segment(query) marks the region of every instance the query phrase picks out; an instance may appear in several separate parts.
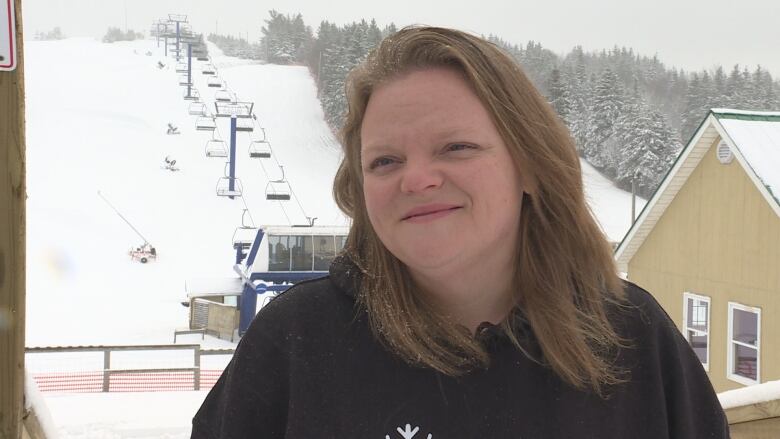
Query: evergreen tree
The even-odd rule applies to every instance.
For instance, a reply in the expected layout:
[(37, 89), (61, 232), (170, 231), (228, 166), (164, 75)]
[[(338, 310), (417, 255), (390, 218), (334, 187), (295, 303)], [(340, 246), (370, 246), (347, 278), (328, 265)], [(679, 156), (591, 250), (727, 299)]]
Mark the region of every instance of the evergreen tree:
[(602, 74), (594, 89), (592, 112), (592, 124), (584, 150), (584, 156), (592, 165), (599, 169), (605, 170), (613, 159), (605, 147), (605, 143), (614, 133), (614, 126), (622, 110), (624, 97), (622, 87), (618, 81), (618, 77), (611, 69), (606, 69)]
[(660, 113), (651, 110), (642, 102), (639, 110), (629, 126), (630, 135), (626, 136), (626, 142), (620, 151), (617, 181), (623, 188), (630, 187), (633, 180), (640, 195), (647, 198), (653, 193), (664, 177), (674, 161), (681, 148), (679, 142), (673, 135), (664, 118)]
[(572, 108), (572, 104), (567, 82), (567, 78), (563, 77), (560, 70), (556, 68), (552, 70), (550, 78), (548, 82), (548, 99), (553, 108), (563, 121), (567, 121)]

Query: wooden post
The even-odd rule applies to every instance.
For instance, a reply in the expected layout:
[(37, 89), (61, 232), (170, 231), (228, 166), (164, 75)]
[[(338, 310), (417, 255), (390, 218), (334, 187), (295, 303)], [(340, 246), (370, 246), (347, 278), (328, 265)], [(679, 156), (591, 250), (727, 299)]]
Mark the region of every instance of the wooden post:
[(111, 363), (110, 359), (111, 351), (108, 347), (104, 352), (103, 380), (102, 389), (103, 392), (110, 392), (110, 375)]
[(22, 13), (21, 0), (13, 0), (15, 9), (17, 68), (13, 71), (0, 71), (0, 366), (0, 439), (19, 439), (22, 434), (22, 419), (24, 407), (24, 341), (25, 319), (25, 208), (26, 189), (25, 178), (24, 84), (24, 62), (22, 38)]

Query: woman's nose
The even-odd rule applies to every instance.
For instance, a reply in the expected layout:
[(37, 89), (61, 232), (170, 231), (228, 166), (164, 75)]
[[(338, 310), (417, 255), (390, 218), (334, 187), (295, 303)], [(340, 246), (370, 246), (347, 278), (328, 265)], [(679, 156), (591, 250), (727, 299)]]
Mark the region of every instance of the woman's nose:
[(440, 187), (444, 180), (443, 172), (434, 164), (430, 162), (424, 161), (413, 162), (407, 161), (404, 166), (401, 184), (401, 191), (404, 193), (417, 193)]

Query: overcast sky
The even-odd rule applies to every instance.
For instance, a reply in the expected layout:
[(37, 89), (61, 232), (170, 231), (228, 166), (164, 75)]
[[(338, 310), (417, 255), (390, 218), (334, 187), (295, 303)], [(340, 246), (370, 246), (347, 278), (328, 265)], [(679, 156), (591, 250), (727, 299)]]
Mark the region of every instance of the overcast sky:
[(741, 5), (735, 0), (536, 0), (532, 1), (514, 0), (397, 0), (378, 2), (361, 0), (23, 0), (25, 33), (29, 36), (59, 26), (69, 36), (85, 35), (101, 37), (109, 25), (124, 28), (126, 18), (128, 27), (147, 33), (153, 21), (170, 13), (188, 14), (195, 32), (249, 35), (250, 40), (257, 40), (268, 10), (275, 9), (283, 13), (301, 13), (306, 23), (315, 31), (322, 19), (341, 24), (364, 18), (375, 18), (380, 26), (393, 22), (400, 27), (409, 24), (427, 24), (453, 27), (481, 34), (494, 34), (519, 45), (533, 39), (560, 55), (578, 44), (589, 50), (608, 49), (616, 45), (634, 48), (637, 53), (649, 56), (657, 55), (667, 66), (675, 66), (690, 70), (698, 70), (720, 64), (728, 71), (736, 62), (754, 69), (757, 63), (768, 69), (777, 80), (780, 76), (780, 0), (750, 0)]

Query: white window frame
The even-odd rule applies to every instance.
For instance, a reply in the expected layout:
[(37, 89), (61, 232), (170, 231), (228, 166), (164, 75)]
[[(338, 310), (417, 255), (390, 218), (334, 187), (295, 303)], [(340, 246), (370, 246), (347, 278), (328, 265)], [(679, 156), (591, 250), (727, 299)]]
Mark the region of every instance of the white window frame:
[[(726, 378), (730, 380), (748, 386), (758, 384), (761, 382), (761, 317), (761, 309), (757, 307), (753, 307), (734, 302), (728, 302), (728, 325)], [(734, 310), (738, 310), (757, 314), (757, 333), (756, 346), (733, 340), (733, 322)], [(752, 380), (737, 374), (733, 372), (734, 358), (734, 343), (752, 349), (756, 349), (756, 380)]]
[(710, 297), (688, 292), (684, 292), (683, 297), (683, 322), (682, 327), (683, 335), (690, 345), (692, 341), (688, 338), (689, 330), (701, 334), (703, 331), (688, 326), (688, 300), (700, 300), (707, 303), (707, 325), (705, 333), (706, 335), (707, 349), (706, 357), (708, 362), (702, 362), (705, 371), (709, 372), (709, 368), (711, 355), (711, 342), (710, 338), (711, 326), (711, 299)]

